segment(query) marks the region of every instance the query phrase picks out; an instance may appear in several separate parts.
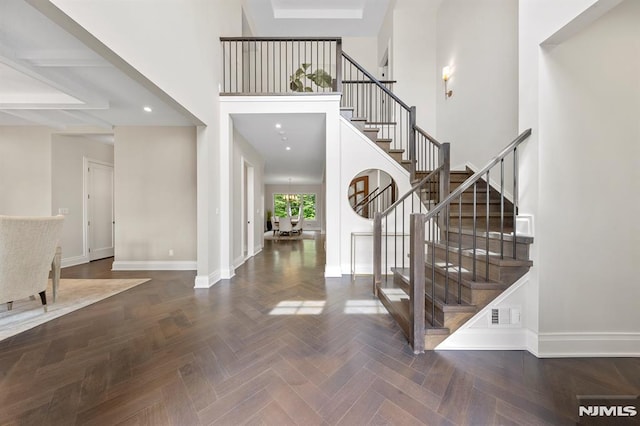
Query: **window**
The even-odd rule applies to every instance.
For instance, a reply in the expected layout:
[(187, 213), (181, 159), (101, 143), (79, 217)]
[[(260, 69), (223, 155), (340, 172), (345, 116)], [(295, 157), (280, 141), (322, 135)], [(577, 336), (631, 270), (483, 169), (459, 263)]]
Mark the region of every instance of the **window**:
[[(283, 217), (288, 215), (289, 213), (293, 216), (297, 216), (300, 206), (301, 201), (303, 208), (303, 213), (305, 220), (316, 220), (316, 194), (274, 194), (274, 215), (278, 217)], [(289, 199), (290, 210), (287, 210), (287, 199)]]

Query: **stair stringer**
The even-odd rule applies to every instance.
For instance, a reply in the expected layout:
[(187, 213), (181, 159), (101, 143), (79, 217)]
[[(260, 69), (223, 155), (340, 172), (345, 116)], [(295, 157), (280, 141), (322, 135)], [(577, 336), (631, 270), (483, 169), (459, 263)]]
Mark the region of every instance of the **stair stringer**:
[[(435, 348), (435, 350), (526, 350), (536, 355), (538, 351), (537, 314), (537, 292), (534, 281), (530, 279), (531, 270), (529, 271), (471, 318)], [(490, 326), (492, 310), (496, 308), (516, 308), (520, 310), (520, 323), (502, 326)]]

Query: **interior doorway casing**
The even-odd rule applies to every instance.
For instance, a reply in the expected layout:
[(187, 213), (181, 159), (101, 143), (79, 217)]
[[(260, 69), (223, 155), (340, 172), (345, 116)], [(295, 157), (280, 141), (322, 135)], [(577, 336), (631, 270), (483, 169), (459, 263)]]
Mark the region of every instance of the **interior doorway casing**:
[(83, 249), (84, 254), (90, 261), (114, 256), (115, 238), (114, 205), (114, 182), (113, 177), (114, 169), (113, 164), (84, 157), (83, 162), (84, 177), (83, 190), (83, 216), (84, 220)]
[(241, 199), (242, 211), (242, 248), (241, 252), (245, 260), (255, 255), (255, 171), (254, 166), (243, 157), (241, 161), (242, 165), (241, 183), (242, 193)]

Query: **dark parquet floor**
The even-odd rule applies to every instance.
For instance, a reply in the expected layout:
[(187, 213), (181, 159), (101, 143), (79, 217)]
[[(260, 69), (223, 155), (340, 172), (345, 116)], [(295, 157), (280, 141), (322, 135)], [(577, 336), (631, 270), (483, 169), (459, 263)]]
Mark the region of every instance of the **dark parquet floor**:
[(640, 359), (538, 359), (523, 351), (467, 352), (432, 352), (414, 357), (401, 332), (386, 313), (356, 314), (346, 312), (345, 307), (371, 304), (370, 279), (324, 279), (322, 240), (266, 242), (265, 250), (239, 268), (235, 277), (206, 290), (193, 290), (194, 272), (110, 272), (111, 259), (62, 270), (65, 278), (151, 277), (149, 282), (1, 342), (0, 343), (0, 424), (77, 425), (237, 425), (342, 424), (346, 425), (477, 424), (573, 424), (577, 421), (576, 394), (637, 394), (640, 389)]

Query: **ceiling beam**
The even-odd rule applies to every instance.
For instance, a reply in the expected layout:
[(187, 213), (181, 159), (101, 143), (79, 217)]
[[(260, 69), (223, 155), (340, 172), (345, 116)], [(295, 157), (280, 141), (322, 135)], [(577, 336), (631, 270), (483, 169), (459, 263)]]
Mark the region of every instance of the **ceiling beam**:
[(2, 112), (22, 119), (32, 123), (36, 125), (51, 127), (57, 129), (63, 129), (67, 127), (55, 120), (50, 119), (35, 111), (19, 110), (0, 110)]
[(113, 124), (101, 119), (94, 116), (92, 114), (81, 111), (60, 110), (60, 112), (66, 115), (85, 123), (90, 124), (97, 126), (101, 128), (112, 130), (113, 128)]
[[(0, 45), (0, 62), (23, 74), (81, 101), (86, 104), (94, 105), (96, 107), (108, 108), (109, 104), (108, 100), (95, 95), (85, 88), (77, 84), (68, 77), (52, 71), (52, 68), (38, 68), (31, 65), (24, 61), (14, 57), (9, 50)], [(53, 74), (58, 74), (53, 79)]]

